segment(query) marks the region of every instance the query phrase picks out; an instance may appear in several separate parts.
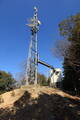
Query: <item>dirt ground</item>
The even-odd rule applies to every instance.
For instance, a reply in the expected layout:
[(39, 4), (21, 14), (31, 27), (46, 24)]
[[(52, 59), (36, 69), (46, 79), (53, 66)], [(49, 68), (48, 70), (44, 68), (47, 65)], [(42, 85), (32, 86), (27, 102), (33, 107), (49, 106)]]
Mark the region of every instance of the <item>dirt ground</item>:
[(24, 86), (19, 89), (5, 93), (0, 96), (0, 99), (2, 99), (2, 102), (0, 104), (0, 120), (80, 120), (80, 97), (74, 96), (72, 96), (66, 93), (61, 91), (62, 90), (55, 89), (48, 87), (40, 86), (36, 85), (38, 86)]

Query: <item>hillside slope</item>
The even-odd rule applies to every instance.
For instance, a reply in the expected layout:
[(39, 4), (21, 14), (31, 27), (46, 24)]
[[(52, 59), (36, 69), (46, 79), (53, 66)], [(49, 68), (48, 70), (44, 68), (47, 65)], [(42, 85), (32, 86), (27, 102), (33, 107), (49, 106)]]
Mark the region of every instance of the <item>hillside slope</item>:
[(72, 96), (59, 90), (47, 87), (37, 86), (24, 86), (19, 89), (5, 93), (2, 96), (1, 94), (1, 98), (5, 101), (1, 103), (0, 104), (0, 120), (80, 120), (80, 97)]

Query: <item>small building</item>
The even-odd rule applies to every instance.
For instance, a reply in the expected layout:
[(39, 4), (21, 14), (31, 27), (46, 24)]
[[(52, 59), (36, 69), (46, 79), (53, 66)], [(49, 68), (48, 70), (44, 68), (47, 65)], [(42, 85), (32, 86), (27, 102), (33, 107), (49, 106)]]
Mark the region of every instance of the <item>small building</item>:
[(62, 75), (62, 70), (59, 68), (55, 68), (55, 73), (53, 69), (50, 70), (50, 80), (51, 78), (50, 82), (50, 86), (51, 86), (55, 88), (61, 88)]

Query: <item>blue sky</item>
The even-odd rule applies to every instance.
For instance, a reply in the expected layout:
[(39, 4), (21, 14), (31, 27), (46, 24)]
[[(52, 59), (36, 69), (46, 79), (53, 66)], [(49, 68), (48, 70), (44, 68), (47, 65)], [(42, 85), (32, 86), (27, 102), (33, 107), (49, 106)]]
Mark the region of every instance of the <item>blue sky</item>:
[[(40, 30), (38, 34), (38, 43), (39, 53), (40, 59), (41, 59), (54, 66), (55, 67), (62, 67), (62, 62), (60, 59), (56, 59), (52, 54), (51, 52), (51, 48), (55, 46), (55, 42), (60, 39), (58, 28), (58, 24), (63, 20), (70, 16), (80, 12), (80, 0), (0, 0), (0, 70), (4, 70), (10, 72), (15, 76), (16, 76), (16, 74), (22, 71), (24, 61), (28, 60), (27, 59), (29, 45), (30, 39), (30, 32), (29, 28), (25, 25), (27, 22), (27, 20), (33, 16), (33, 7), (36, 6), (37, 6), (38, 10), (38, 15), (40, 20), (42, 24), (40, 27)], [(43, 73), (47, 75), (49, 71), (49, 69), (43, 66), (39, 65), (39, 72)]]

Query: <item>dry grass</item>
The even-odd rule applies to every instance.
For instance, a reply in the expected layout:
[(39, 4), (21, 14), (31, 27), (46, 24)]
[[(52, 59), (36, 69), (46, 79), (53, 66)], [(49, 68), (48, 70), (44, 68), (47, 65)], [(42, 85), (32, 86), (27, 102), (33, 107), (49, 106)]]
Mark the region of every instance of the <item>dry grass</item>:
[[(4, 103), (2, 103), (0, 104), (1, 116), (0, 120), (34, 120), (32, 119), (37, 120), (80, 120), (80, 97), (74, 96), (72, 96), (66, 93), (61, 91), (61, 90), (51, 88), (42, 86), (38, 86), (31, 85), (33, 86), (23, 86), (19, 89), (2, 94), (3, 100), (4, 98)], [(10, 95), (14, 92), (16, 94), (13, 96)]]
[(48, 94), (48, 95), (52, 94), (56, 94), (62, 96), (62, 97), (66, 97), (70, 99), (76, 100), (80, 100), (80, 97), (70, 95), (60, 90), (48, 87), (41, 86), (37, 85), (38, 86), (32, 85), (28, 86), (23, 86), (19, 89), (14, 90), (9, 92), (3, 93), (5, 94), (0, 95), (1, 98), (3, 98), (4, 102), (0, 103), (0, 108), (11, 107), (14, 105), (15, 101), (17, 101), (22, 95), (23, 97), (24, 92), (27, 91), (31, 94), (31, 98), (34, 99), (38, 97), (39, 95), (45, 93), (43, 94)]

